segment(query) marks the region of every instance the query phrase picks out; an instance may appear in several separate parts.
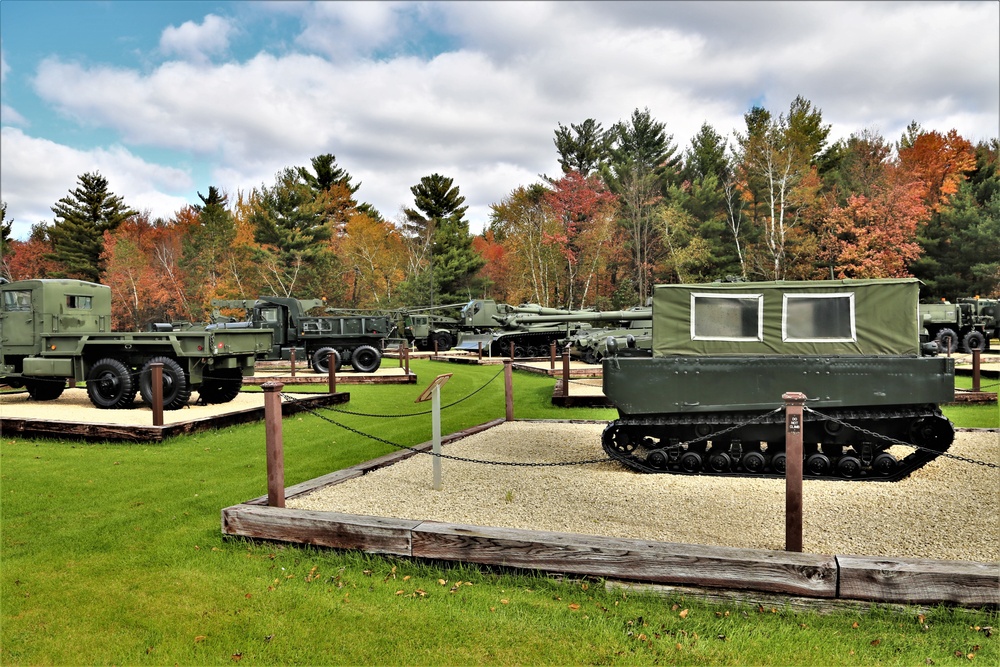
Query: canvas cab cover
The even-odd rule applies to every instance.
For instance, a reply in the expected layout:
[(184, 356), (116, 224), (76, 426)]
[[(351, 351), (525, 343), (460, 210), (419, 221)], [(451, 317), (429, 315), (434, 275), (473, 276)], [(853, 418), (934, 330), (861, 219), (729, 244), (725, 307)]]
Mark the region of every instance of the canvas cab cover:
[(892, 279), (758, 282), (656, 285), (653, 296), (653, 355), (657, 357), (681, 355), (838, 355), (920, 355), (918, 313), (919, 280), (912, 278)]

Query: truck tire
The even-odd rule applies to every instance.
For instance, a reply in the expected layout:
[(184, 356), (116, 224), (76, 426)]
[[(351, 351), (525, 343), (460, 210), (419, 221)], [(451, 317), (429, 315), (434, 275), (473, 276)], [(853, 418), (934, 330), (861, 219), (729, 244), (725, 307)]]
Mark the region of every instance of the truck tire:
[(351, 364), (356, 371), (366, 373), (374, 372), (380, 367), (381, 361), (381, 354), (375, 347), (368, 345), (361, 345), (352, 352), (351, 359)]
[(444, 352), (449, 350), (453, 347), (454, 343), (452, 336), (449, 332), (441, 331), (434, 334), (435, 339), (437, 343), (437, 348), (439, 352)]
[(943, 352), (950, 353), (954, 353), (957, 349), (961, 341), (955, 331), (949, 328), (944, 328), (939, 330), (935, 339)]
[(24, 384), (29, 395), (32, 400), (41, 401), (49, 401), (57, 399), (63, 392), (66, 386), (66, 380), (63, 378), (26, 378)]
[(963, 343), (964, 349), (968, 352), (972, 352), (975, 350), (984, 351), (986, 348), (986, 339), (983, 333), (976, 331), (971, 331), (963, 338)]
[(319, 374), (329, 374), (329, 362), (331, 355), (334, 360), (334, 370), (339, 372), (342, 367), (342, 359), (340, 354), (333, 347), (322, 347), (314, 352), (312, 358), (312, 366), (314, 371)]
[(121, 409), (130, 407), (134, 401), (137, 391), (133, 378), (128, 368), (119, 360), (112, 358), (105, 358), (96, 362), (91, 368), (87, 378), (87, 391), (92, 404), (101, 409)]
[(212, 377), (205, 376), (198, 390), (200, 401), (205, 404), (218, 404), (227, 403), (235, 399), (241, 391), (243, 377), (240, 369), (217, 369), (212, 372)]
[(161, 356), (151, 358), (144, 364), (139, 376), (139, 391), (144, 402), (151, 405), (153, 401), (152, 392), (152, 373), (151, 364), (156, 363), (162, 363), (163, 405), (163, 410), (174, 410), (179, 409), (186, 405), (191, 395), (190, 383), (185, 372), (178, 362), (169, 357)]

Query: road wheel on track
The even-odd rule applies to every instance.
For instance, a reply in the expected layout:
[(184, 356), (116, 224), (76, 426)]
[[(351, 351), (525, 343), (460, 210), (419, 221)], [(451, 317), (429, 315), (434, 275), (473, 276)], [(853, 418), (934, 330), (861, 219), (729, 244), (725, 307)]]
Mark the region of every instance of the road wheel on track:
[(212, 377), (204, 377), (201, 385), (198, 390), (201, 402), (208, 404), (219, 404), (231, 402), (239, 395), (242, 385), (242, 374), (239, 369), (219, 369), (212, 372)]
[(862, 470), (862, 463), (857, 457), (851, 456), (842, 456), (837, 462), (837, 470), (840, 475), (845, 478), (854, 478), (859, 476)]
[(163, 364), (162, 373), (163, 397), (163, 410), (174, 410), (179, 409), (186, 405), (191, 395), (191, 387), (186, 373), (177, 361), (169, 357), (161, 356), (152, 358), (145, 363), (140, 371), (139, 384), (139, 391), (144, 402), (151, 405), (153, 401), (152, 390), (152, 364), (157, 363)]
[(898, 461), (892, 454), (886, 453), (881, 453), (872, 461), (872, 469), (874, 473), (880, 476), (888, 476), (895, 472), (898, 465)]
[(762, 453), (758, 451), (750, 451), (745, 453), (744, 453), (741, 459), (741, 465), (746, 472), (753, 474), (762, 473), (766, 464), (766, 459)]
[(829, 457), (821, 453), (811, 454), (806, 460), (804, 467), (804, 472), (816, 476), (827, 475), (831, 467), (831, 463)]
[(31, 399), (38, 401), (49, 401), (57, 399), (63, 392), (66, 386), (66, 380), (63, 378), (25, 378), (24, 385)]
[(709, 454), (708, 461), (708, 467), (712, 472), (719, 473), (725, 473), (729, 471), (732, 463), (731, 458), (727, 452), (715, 452)]
[(356, 371), (366, 373), (374, 372), (379, 368), (382, 358), (380, 352), (372, 346), (368, 345), (361, 345), (354, 350), (351, 356), (351, 364)]
[(699, 473), (702, 468), (702, 456), (697, 452), (689, 451), (680, 456), (679, 462), (679, 466), (682, 471), (689, 473)]
[(127, 366), (119, 360), (112, 358), (105, 358), (98, 361), (92, 366), (87, 378), (87, 389), (90, 400), (97, 407), (103, 409), (120, 409), (130, 407), (134, 401), (137, 391), (134, 381)]
[(315, 372), (321, 374), (329, 374), (329, 361), (331, 357), (334, 359), (334, 370), (338, 372), (342, 369), (342, 359), (338, 351), (331, 347), (322, 347), (314, 352), (312, 358), (312, 367)]

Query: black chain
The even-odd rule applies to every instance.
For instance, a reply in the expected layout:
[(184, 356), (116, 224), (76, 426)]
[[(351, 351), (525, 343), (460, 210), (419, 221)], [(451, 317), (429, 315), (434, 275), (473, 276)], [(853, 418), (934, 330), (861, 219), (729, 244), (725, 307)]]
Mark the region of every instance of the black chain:
[(828, 420), (842, 426), (848, 427), (856, 431), (868, 436), (895, 444), (932, 453), (936, 455), (955, 460), (978, 465), (990, 468), (1000, 468), (998, 464), (973, 459), (917, 445), (903, 441), (881, 434), (879, 434), (859, 426), (842, 421), (834, 417), (826, 415), (808, 407), (804, 407), (803, 410), (813, 414), (823, 420)]
[[(591, 459), (563, 462), (516, 462), (494, 461), (461, 457), (428, 451), (396, 443), (381, 437), (366, 433), (323, 415), (305, 406), (304, 411), (332, 424), (358, 435), (371, 439), (401, 450), (407, 450), (419, 454), (424, 454), (438, 457), (444, 459), (477, 464), (516, 467), (559, 467), (602, 463), (611, 460), (608, 456), (597, 459)], [(292, 402), (296, 402), (296, 400), (281, 393), (282, 398), (287, 398)]]
[[(335, 412), (357, 416), (377, 418), (397, 418), (426, 415), (433, 411), (429, 410), (419, 412), (395, 414), (380, 414), (357, 412), (331, 407), (327, 407), (324, 409)], [(490, 385), (504, 371), (501, 369), (489, 380), (481, 386), (466, 396), (446, 405), (441, 406), (441, 409), (448, 409), (470, 398)]]

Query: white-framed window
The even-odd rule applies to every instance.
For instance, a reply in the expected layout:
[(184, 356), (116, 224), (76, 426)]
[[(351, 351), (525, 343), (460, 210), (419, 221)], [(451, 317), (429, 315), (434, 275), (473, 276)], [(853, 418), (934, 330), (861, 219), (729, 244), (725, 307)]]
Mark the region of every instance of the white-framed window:
[(763, 294), (737, 294), (691, 293), (691, 340), (741, 341), (763, 341)]
[(10, 290), (3, 292), (3, 308), (6, 311), (19, 312), (31, 312), (31, 290)]
[(829, 293), (827, 294), (784, 294), (783, 299), (782, 326), (782, 340), (788, 342), (856, 342), (855, 309), (854, 293)]

